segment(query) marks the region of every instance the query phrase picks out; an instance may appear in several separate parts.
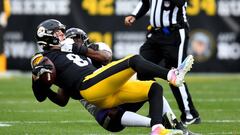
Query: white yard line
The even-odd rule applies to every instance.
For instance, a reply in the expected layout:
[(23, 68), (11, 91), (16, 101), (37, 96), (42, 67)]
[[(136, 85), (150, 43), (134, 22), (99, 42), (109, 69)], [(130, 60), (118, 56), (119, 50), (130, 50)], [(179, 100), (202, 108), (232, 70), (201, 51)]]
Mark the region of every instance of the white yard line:
[(0, 112), (15, 113), (52, 113), (67, 112), (88, 112), (84, 109), (81, 108), (73, 110), (59, 109), (45, 109), (31, 110), (14, 110), (8, 109), (0, 110)]
[[(0, 110), (0, 113), (6, 112), (9, 113), (53, 113), (57, 112), (55, 113), (64, 112), (86, 112), (86, 109), (82, 108), (78, 108), (80, 109), (71, 110), (67, 109), (46, 109), (30, 110), (31, 109), (27, 110), (20, 110), (8, 109)], [(228, 112), (233, 110), (219, 109), (211, 109), (211, 112)], [(234, 112), (240, 112), (240, 109), (234, 109)], [(201, 111), (206, 112), (204, 111), (209, 111), (209, 109), (201, 109)], [(176, 111), (177, 113), (178, 109), (173, 109), (174, 113)]]
[[(94, 120), (78, 120), (74, 121), (68, 120), (64, 120), (66, 121), (0, 121), (0, 128), (2, 127), (6, 127), (15, 125), (20, 124), (51, 124), (60, 123), (64, 124), (73, 123), (96, 123), (96, 121)], [(211, 123), (240, 123), (240, 120), (206, 120), (202, 122)], [(203, 134), (210, 135), (234, 135), (238, 133), (236, 132), (232, 131), (234, 132), (219, 132), (205, 133)], [(100, 135), (102, 134), (97, 134), (93, 133), (95, 134), (83, 134), (86, 135)], [(129, 134), (124, 134), (127, 135), (131, 135)], [(201, 133), (198, 135), (202, 135)], [(111, 135), (113, 134), (108, 134)], [(142, 133), (141, 135), (143, 135)]]
[(74, 121), (67, 120), (63, 121), (0, 121), (0, 124), (45, 124), (60, 123), (96, 123), (96, 121), (92, 120), (78, 120)]
[(209, 135), (237, 135), (237, 133), (235, 132), (216, 132), (212, 133), (206, 133)]
[(240, 123), (240, 120), (203, 120), (204, 123)]
[[(204, 98), (204, 99), (195, 98), (194, 101), (197, 102), (240, 102), (240, 98), (224, 98), (212, 99), (208, 99)], [(12, 100), (10, 101), (8, 101), (0, 102), (0, 104), (17, 104), (15, 103), (20, 104), (34, 104), (32, 103), (36, 104), (40, 104), (38, 102), (34, 101), (29, 101), (31, 100), (26, 101)], [(176, 102), (175, 99), (168, 99), (168, 102)]]
[(9, 124), (1, 123), (0, 121), (0, 127), (8, 127), (12, 125)]

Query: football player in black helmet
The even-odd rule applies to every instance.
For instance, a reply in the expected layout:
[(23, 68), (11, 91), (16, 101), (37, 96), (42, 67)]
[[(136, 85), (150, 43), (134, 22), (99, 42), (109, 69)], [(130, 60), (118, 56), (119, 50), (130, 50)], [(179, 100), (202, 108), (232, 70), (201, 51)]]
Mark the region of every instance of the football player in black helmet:
[(86, 31), (85, 33), (82, 29), (76, 28), (71, 28), (67, 29), (65, 34), (66, 36), (66, 38), (71, 38), (76, 42), (77, 42), (86, 46), (89, 46), (90, 44), (89, 38), (88, 37), (86, 33)]
[(44, 50), (48, 50), (51, 47), (60, 45), (60, 41), (63, 41), (65, 39), (65, 35), (64, 35), (66, 27), (60, 21), (53, 19), (48, 19), (40, 24), (37, 28), (36, 38), (37, 40), (38, 45), (42, 47)]
[[(148, 100), (150, 107), (149, 111), (150, 111), (151, 124), (152, 130), (151, 135), (156, 135), (164, 132), (175, 135), (184, 133), (180, 130), (172, 129), (166, 129), (162, 124), (163, 100), (163, 90), (161, 86), (154, 81), (147, 81), (129, 80), (134, 73), (142, 74), (146, 74), (153, 77), (159, 77), (164, 79), (177, 86), (181, 86), (185, 75), (190, 69), (193, 63), (193, 59), (192, 56), (187, 57), (183, 63), (177, 68), (169, 70), (147, 61), (138, 55), (131, 55), (117, 61), (112, 62), (98, 69), (92, 65), (92, 64), (86, 56), (89, 48), (83, 45), (79, 46), (74, 50), (74, 44), (68, 51), (62, 52), (61, 49), (61, 45), (58, 45), (52, 42), (41, 38), (37, 41), (43, 41), (45, 45), (50, 47), (44, 49), (43, 56), (47, 57), (52, 61), (55, 66), (57, 74), (54, 84), (58, 86), (61, 89), (57, 93), (51, 90), (50, 86), (46, 87), (42, 86), (40, 81), (33, 76), (33, 84), (32, 86), (34, 94), (37, 100), (41, 102), (48, 98), (57, 105), (64, 106), (68, 103), (70, 97), (79, 100), (84, 98), (87, 101), (103, 109), (108, 108), (112, 108), (127, 103), (134, 103)], [(59, 39), (58, 42), (63, 42), (61, 40), (64, 35), (61, 29), (57, 28), (50, 35)], [(37, 37), (48, 37), (48, 32), (39, 32), (39, 26), (38, 28)], [(37, 61), (33, 67), (39, 67)], [(37, 91), (44, 91), (39, 96)], [(47, 67), (40, 66), (44, 69)], [(83, 47), (85, 49), (79, 49)]]

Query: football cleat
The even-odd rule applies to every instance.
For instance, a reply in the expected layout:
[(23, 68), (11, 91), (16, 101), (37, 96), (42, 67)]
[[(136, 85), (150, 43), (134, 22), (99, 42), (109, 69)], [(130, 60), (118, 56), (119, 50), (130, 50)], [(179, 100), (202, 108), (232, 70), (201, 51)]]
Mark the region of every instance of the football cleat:
[(198, 135), (200, 134), (192, 132), (185, 126), (184, 125), (182, 122), (177, 122), (176, 127), (175, 125), (175, 129), (179, 129), (183, 131), (183, 135)]
[(201, 118), (199, 117), (194, 117), (196, 118), (188, 119), (187, 119), (181, 122), (186, 126), (192, 124), (200, 124), (201, 122)]
[(183, 126), (185, 125), (181, 122), (178, 122), (177, 119), (173, 119), (172, 114), (169, 112), (168, 112), (164, 114), (163, 117), (163, 124), (166, 128), (173, 129), (178, 129), (183, 131), (183, 135), (199, 135), (196, 133), (191, 132), (186, 126)]
[(174, 129), (177, 123), (175, 122), (172, 116), (172, 113), (168, 112), (166, 112), (163, 116), (163, 124), (165, 128)]
[(184, 61), (176, 68), (171, 69), (168, 74), (167, 76), (169, 83), (175, 86), (179, 87), (183, 85), (185, 74), (192, 68), (193, 62), (194, 60), (192, 55), (188, 55), (188, 57), (186, 57)]
[(174, 129), (167, 129), (162, 126), (158, 125), (155, 125), (155, 127), (153, 127), (153, 129), (150, 135), (183, 135), (183, 131), (182, 130)]

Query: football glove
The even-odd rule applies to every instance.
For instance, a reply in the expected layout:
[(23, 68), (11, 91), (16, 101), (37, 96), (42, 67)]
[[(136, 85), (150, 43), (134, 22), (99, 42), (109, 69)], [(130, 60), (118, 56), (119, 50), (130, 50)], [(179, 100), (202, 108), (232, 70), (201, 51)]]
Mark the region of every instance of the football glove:
[(32, 70), (32, 74), (33, 74), (38, 77), (36, 78), (39, 78), (42, 74), (47, 73), (52, 73), (51, 69), (52, 70), (53, 69), (52, 65), (46, 64), (41, 64), (45, 62), (44, 61), (38, 64), (39, 65), (34, 66)]
[(61, 51), (64, 52), (72, 52), (74, 42), (73, 39), (69, 38), (66, 39), (60, 43), (61, 45)]
[(61, 51), (64, 52), (71, 52), (75, 54), (85, 55), (87, 52), (87, 47), (84, 45), (79, 45), (75, 43), (74, 43), (73, 39), (69, 38), (65, 39), (62, 43), (61, 41)]
[(87, 47), (90, 48), (96, 51), (100, 50), (99, 49), (99, 45), (97, 44), (91, 43), (93, 44), (91, 44)]

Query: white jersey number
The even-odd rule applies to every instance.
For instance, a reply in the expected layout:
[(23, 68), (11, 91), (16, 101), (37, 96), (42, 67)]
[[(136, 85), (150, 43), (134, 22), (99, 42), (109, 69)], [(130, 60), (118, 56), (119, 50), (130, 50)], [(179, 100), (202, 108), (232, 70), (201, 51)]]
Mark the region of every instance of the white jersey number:
[(67, 54), (66, 56), (68, 59), (74, 61), (72, 62), (78, 65), (78, 66), (83, 67), (88, 65), (88, 61), (86, 60), (84, 60), (77, 55), (75, 54)]

